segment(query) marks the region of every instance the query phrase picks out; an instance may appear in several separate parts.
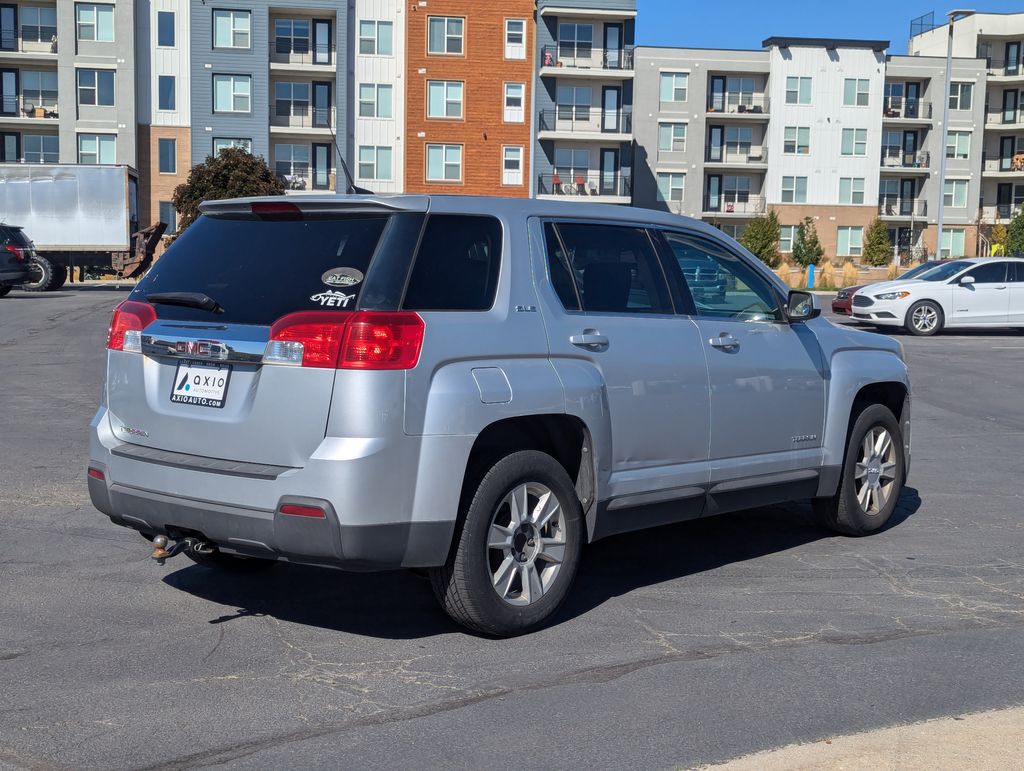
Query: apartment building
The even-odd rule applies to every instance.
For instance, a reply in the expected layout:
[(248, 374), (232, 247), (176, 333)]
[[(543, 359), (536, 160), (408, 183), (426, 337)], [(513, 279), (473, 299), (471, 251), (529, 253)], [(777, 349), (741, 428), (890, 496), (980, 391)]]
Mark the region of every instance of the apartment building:
[(633, 198), (633, 121), (636, 0), (539, 0), (537, 7), (537, 81), (536, 143), (533, 194), (542, 198), (584, 197), (595, 202), (630, 203)]
[[(774, 209), (782, 224), (781, 251), (790, 251), (797, 226), (811, 216), (827, 255), (858, 257), (862, 252), (865, 229), (877, 215), (889, 224), (890, 240), (905, 256), (936, 252), (936, 213), (943, 206), (947, 226), (942, 250), (948, 254), (970, 254), (976, 246), (975, 212), (966, 204), (978, 190), (979, 143), (971, 138), (971, 125), (981, 118), (980, 106), (965, 99), (953, 109), (948, 143), (941, 128), (945, 60), (931, 57), (886, 57), (887, 41), (772, 37), (757, 52), (640, 47), (637, 52), (637, 102), (644, 107), (636, 119), (637, 184), (633, 203), (705, 219), (736, 237), (751, 219)], [(973, 83), (979, 70), (976, 59), (960, 60), (954, 62), (954, 82)], [(947, 182), (941, 191), (937, 182), (940, 153), (948, 154)]]
[(0, 4), (0, 162), (136, 164), (135, 47), (134, 3), (130, 0), (102, 3), (37, 0)]
[(406, 17), (406, 106), (405, 189), (409, 192), (453, 193), (525, 197), (529, 195), (528, 169), (531, 163), (531, 116), (533, 100), (534, 42), (536, 35), (533, 0), (509, 0), (499, 3), (467, 3), (462, 0), (421, 0), (411, 5)]
[[(958, 78), (950, 94), (951, 106), (960, 106), (967, 100), (972, 103), (972, 139), (982, 150), (982, 163), (972, 168), (972, 173), (979, 177), (979, 197), (970, 197), (969, 205), (985, 232), (995, 224), (1007, 224), (1024, 206), (1024, 66), (1021, 61), (1024, 44), (1024, 13), (1006, 14), (974, 13), (956, 21), (953, 26), (953, 56), (978, 59), (977, 71), (972, 78)], [(913, 56), (945, 57), (948, 43), (948, 25), (928, 26), (910, 38), (908, 49)], [(957, 129), (955, 119), (951, 119), (951, 131)]]

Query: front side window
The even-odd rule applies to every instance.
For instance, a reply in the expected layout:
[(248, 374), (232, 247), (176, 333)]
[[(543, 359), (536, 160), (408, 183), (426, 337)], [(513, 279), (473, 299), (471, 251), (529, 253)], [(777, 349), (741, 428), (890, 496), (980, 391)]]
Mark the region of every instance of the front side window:
[(967, 208), (968, 186), (968, 180), (962, 179), (955, 180), (946, 180), (944, 186), (944, 195), (943, 206), (951, 208)]
[(251, 111), (251, 75), (213, 75), (214, 93), (214, 112), (223, 113), (247, 113)]
[(843, 106), (869, 106), (870, 81), (866, 79), (860, 79), (848, 78), (844, 80), (844, 91)]
[[(427, 221), (415, 259), (402, 306), (405, 311), (487, 311), (494, 303), (499, 276), (502, 252), (502, 225), (495, 217), (463, 215), (431, 215)], [(447, 280), (439, 281), (438, 276), (445, 276)]]
[(387, 56), (393, 56), (393, 23), (389, 21), (367, 20), (360, 20), (359, 25), (359, 53), (364, 55)]
[(840, 226), (837, 231), (837, 252), (838, 256), (861, 256), (863, 249), (863, 227), (859, 226)]
[(841, 154), (845, 156), (865, 156), (867, 151), (867, 129), (853, 128), (844, 128), (842, 131), (842, 141)]
[(460, 17), (429, 17), (428, 22), (428, 54), (462, 55), (464, 51), (463, 33), (464, 29), (464, 19)]
[(783, 152), (787, 154), (809, 154), (810, 127), (785, 127), (784, 132), (784, 145)]
[(946, 157), (952, 159), (968, 159), (970, 154), (971, 132), (967, 131), (951, 131), (947, 133), (946, 153)]
[(525, 84), (521, 83), (506, 83), (504, 86), (504, 122), (521, 123), (525, 121), (525, 111), (524, 107), (525, 99)]
[(958, 110), (962, 111), (971, 110), (972, 106), (973, 87), (973, 83), (955, 82), (950, 84), (949, 104), (950, 110)]
[(54, 164), (59, 162), (59, 138), (55, 135), (24, 134), (22, 138), (23, 142), (24, 158), (25, 163), (49, 163)]
[(659, 201), (668, 201), (679, 202), (683, 200), (686, 174), (682, 173), (660, 172), (657, 175), (657, 196)]
[(461, 118), (463, 114), (463, 83), (459, 81), (427, 81), (427, 118)]
[(78, 77), (78, 104), (85, 106), (114, 106), (114, 72), (110, 70), (87, 70), (83, 69), (77, 71)]
[(249, 49), (251, 45), (251, 13), (247, 10), (220, 10), (214, 9), (213, 14), (214, 48), (230, 48)]
[(252, 140), (249, 138), (214, 138), (213, 143), (213, 155), (216, 156), (224, 149), (235, 148), (241, 149), (247, 152), (251, 153), (252, 149)]
[(526, 22), (522, 19), (507, 19), (505, 23), (505, 59), (521, 60), (526, 58), (525, 36)]
[(90, 4), (80, 3), (75, 5), (77, 38), (81, 41), (114, 42), (114, 6), (103, 4)]
[(841, 178), (840, 183), (839, 204), (848, 204), (863, 205), (865, 197), (865, 178)]
[(462, 145), (454, 144), (427, 144), (426, 163), (426, 180), (432, 182), (460, 182), (462, 178)]
[(548, 239), (548, 261), (553, 284), (567, 310), (581, 309), (588, 313), (669, 314), (673, 311), (664, 275), (648, 234), (644, 229), (630, 226), (572, 223), (547, 224), (552, 229), (555, 237)]
[(801, 176), (783, 176), (782, 183), (781, 199), (783, 203), (806, 203), (807, 195), (807, 177)]
[(171, 111), (175, 110), (176, 97), (175, 92), (175, 76), (161, 75), (158, 78), (158, 109)]
[(161, 47), (175, 47), (175, 13), (172, 11), (157, 11), (157, 45)]
[(172, 174), (176, 173), (176, 139), (172, 138), (158, 138), (158, 163), (159, 173), (165, 173)]
[(393, 154), (391, 146), (359, 146), (358, 173), (360, 178), (370, 180), (390, 180), (392, 176), (392, 158)]
[(661, 73), (660, 80), (660, 101), (663, 103), (672, 103), (685, 102), (687, 99), (688, 85), (688, 73), (677, 73)]
[(393, 87), (389, 84), (363, 83), (359, 87), (359, 104), (358, 109), (360, 117), (375, 118), (393, 118)]
[(105, 134), (78, 134), (78, 163), (83, 164), (111, 164), (115, 163), (116, 136)]
[(666, 152), (678, 152), (685, 151), (686, 141), (686, 134), (687, 124), (683, 123), (661, 123), (659, 126), (659, 150)]
[(965, 274), (973, 277), (976, 284), (1002, 284), (1007, 282), (1007, 263), (1003, 262), (991, 262), (982, 264)]
[(811, 89), (812, 79), (809, 77), (797, 77), (789, 76), (786, 79), (785, 103), (792, 104), (807, 105), (811, 103)]

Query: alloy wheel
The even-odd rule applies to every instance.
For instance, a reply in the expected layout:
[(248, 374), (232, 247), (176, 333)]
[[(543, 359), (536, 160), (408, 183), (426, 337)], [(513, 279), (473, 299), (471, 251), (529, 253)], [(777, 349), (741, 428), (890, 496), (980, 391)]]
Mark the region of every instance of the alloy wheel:
[(938, 321), (938, 314), (934, 307), (927, 305), (922, 305), (913, 311), (911, 322), (918, 331), (923, 332), (931, 332), (937, 327)]
[(896, 460), (896, 446), (892, 436), (887, 429), (881, 426), (875, 426), (867, 432), (861, 444), (860, 458), (856, 465), (854, 475), (855, 491), (858, 502), (866, 514), (875, 516), (885, 509), (896, 488), (897, 465)]

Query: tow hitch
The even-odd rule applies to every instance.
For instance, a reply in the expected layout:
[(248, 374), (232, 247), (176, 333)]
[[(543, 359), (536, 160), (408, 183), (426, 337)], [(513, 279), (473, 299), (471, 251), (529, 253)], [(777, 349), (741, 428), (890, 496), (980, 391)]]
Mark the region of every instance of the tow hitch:
[(192, 537), (186, 537), (179, 540), (172, 541), (165, 535), (158, 535), (152, 539), (153, 551), (150, 556), (161, 566), (169, 559), (186, 550), (190, 550), (196, 554), (213, 554), (215, 549), (202, 540)]

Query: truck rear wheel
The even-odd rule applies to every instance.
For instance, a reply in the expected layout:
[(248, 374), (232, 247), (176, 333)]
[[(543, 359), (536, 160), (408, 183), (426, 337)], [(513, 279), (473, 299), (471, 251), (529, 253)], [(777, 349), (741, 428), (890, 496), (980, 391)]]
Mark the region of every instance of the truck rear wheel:
[(56, 291), (63, 287), (67, 281), (69, 274), (69, 269), (65, 266), (59, 265), (54, 268), (54, 282), (51, 284), (50, 291)]
[(36, 255), (30, 262), (29, 280), (20, 286), (26, 291), (41, 292), (54, 290), (58, 277), (58, 268), (48, 258)]

